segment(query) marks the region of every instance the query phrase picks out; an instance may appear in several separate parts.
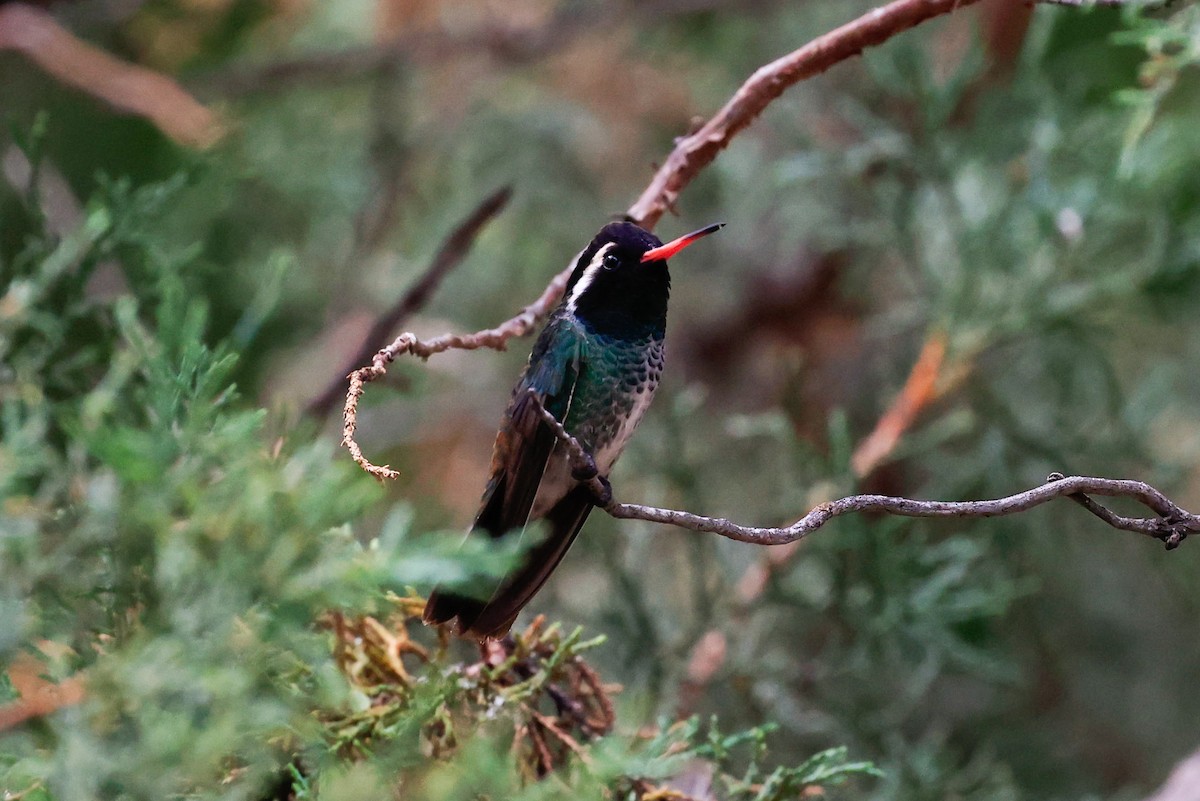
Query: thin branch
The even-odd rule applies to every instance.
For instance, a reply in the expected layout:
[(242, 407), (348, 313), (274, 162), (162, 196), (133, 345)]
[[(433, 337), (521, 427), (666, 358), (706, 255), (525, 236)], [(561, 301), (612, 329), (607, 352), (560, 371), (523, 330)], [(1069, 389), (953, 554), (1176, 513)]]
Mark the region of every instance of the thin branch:
[(1133, 518), (1119, 516), (1088, 498), (1085, 507), (1114, 528), (1139, 533), (1163, 541), (1169, 550), (1177, 547), (1190, 532), (1200, 531), (1200, 516), (1182, 510), (1152, 486), (1139, 481), (1082, 476), (1073, 476), (1050, 480), (1045, 484), (1017, 494), (991, 500), (953, 502), (917, 500), (883, 495), (856, 495), (821, 504), (787, 527), (763, 527), (743, 526), (721, 518), (712, 518), (679, 511), (632, 504), (610, 503), (603, 508), (613, 517), (663, 523), (701, 532), (714, 533), (734, 540), (761, 545), (777, 545), (799, 540), (836, 517), (852, 513), (883, 513), (908, 517), (969, 519), (1011, 515), (1031, 509), (1055, 498), (1091, 494), (1135, 499), (1152, 509), (1160, 505), (1166, 510), (1151, 518)]
[(735, 135), (745, 128), (788, 88), (862, 52), (866, 48), (878, 45), (898, 34), (934, 17), (974, 4), (977, 0), (896, 0), (813, 40), (803, 47), (758, 69), (737, 91), (721, 110), (696, 131), (677, 140), (674, 148), (642, 194), (628, 211), (629, 217), (644, 227), (652, 228), (666, 211), (672, 210), (680, 193), (730, 142)]
[[(227, 99), (264, 92), (278, 92), (300, 87), (308, 89), (371, 76), (402, 59), (414, 61), (440, 59), (465, 53), (474, 56), (485, 53), (497, 60), (512, 64), (523, 64), (553, 53), (591, 32), (615, 14), (649, 20), (708, 11), (732, 4), (729, 0), (643, 0), (614, 8), (603, 3), (580, 8), (573, 5), (562, 8), (544, 25), (536, 29), (516, 29), (504, 26), (500, 20), (469, 32), (452, 34), (440, 29), (405, 32), (378, 42), (337, 50), (317, 52), (263, 64), (234, 64), (194, 75), (187, 83), (199, 94)], [(744, 1), (737, 6), (743, 11), (749, 5), (762, 5), (762, 0), (749, 3)]]
[(144, 117), (170, 138), (188, 147), (205, 148), (216, 143), (225, 134), (225, 127), (217, 114), (200, 103), (171, 78), (142, 66), (124, 61), (84, 41), (61, 26), (48, 12), (27, 3), (12, 3), (0, 7), (0, 51), (11, 50), (20, 53), (58, 81), (105, 102), (119, 111)]
[(505, 186), (494, 192), (477, 205), (444, 240), (425, 273), (390, 309), (378, 317), (365, 336), (359, 349), (322, 393), (307, 406), (307, 413), (323, 417), (343, 394), (347, 374), (371, 358), (378, 343), (401, 323), (424, 307), (446, 276), (462, 262), (486, 224), (503, 210), (511, 198), (511, 187)]
[[(895, 0), (811, 41), (806, 45), (760, 68), (742, 85), (721, 110), (694, 132), (677, 140), (671, 153), (626, 215), (645, 228), (651, 229), (666, 211), (672, 211), (679, 194), (730, 142), (735, 135), (749, 125), (788, 88), (897, 35), (928, 20), (974, 4), (980, 0)], [(1028, 0), (1032, 2), (1067, 5), (1157, 5), (1151, 0), (1145, 3), (1127, 0)]]
[(886, 412), (880, 417), (874, 429), (855, 449), (851, 458), (851, 467), (856, 477), (863, 478), (871, 474), (891, 455), (903, 436), (911, 427), (922, 410), (937, 397), (937, 382), (942, 369), (946, 348), (946, 334), (939, 329), (930, 333), (902, 389)]
[[(583, 447), (544, 406), (539, 408), (543, 420), (567, 450), (577, 475), (591, 473), (592, 477), (585, 481), (596, 498), (596, 504), (614, 518), (640, 520), (665, 524), (758, 545), (781, 545), (800, 540), (836, 517), (854, 513), (883, 513), (908, 517), (969, 519), (1004, 516), (1026, 511), (1059, 497), (1070, 497), (1113, 528), (1142, 534), (1164, 542), (1168, 550), (1178, 547), (1189, 534), (1200, 530), (1200, 516), (1182, 509), (1157, 489), (1143, 482), (1133, 480), (1051, 474), (1044, 485), (998, 499), (971, 501), (936, 501), (867, 494), (850, 496), (820, 504), (789, 526), (777, 527), (744, 526), (725, 519), (698, 515), (689, 512), (617, 502), (606, 479), (596, 474), (593, 460)], [(1153, 511), (1156, 516), (1140, 518), (1118, 515), (1095, 501), (1089, 495), (1132, 498)]]
[(382, 480), (396, 478), (400, 474), (386, 465), (378, 466), (366, 459), (354, 437), (357, 424), (357, 406), (367, 383), (376, 380), (386, 374), (386, 368), (397, 356), (407, 353), (426, 359), (430, 356), (451, 349), (472, 350), (482, 348), (505, 350), (509, 339), (523, 336), (530, 332), (559, 300), (569, 278), (571, 270), (567, 268), (553, 279), (541, 296), (516, 316), (493, 328), (469, 334), (449, 334), (426, 341), (419, 340), (414, 334), (406, 332), (375, 354), (371, 365), (356, 370), (350, 374), (345, 406), (342, 444), (349, 450), (352, 458), (362, 469)]

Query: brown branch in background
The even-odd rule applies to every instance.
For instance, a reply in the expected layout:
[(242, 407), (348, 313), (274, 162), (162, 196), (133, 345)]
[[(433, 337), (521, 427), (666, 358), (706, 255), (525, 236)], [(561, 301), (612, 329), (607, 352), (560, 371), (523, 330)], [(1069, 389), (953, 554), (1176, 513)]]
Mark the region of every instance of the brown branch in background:
[(801, 48), (758, 69), (738, 90), (722, 109), (695, 132), (678, 139), (671, 153), (655, 174), (649, 185), (628, 212), (629, 217), (644, 227), (652, 228), (666, 211), (673, 209), (681, 190), (729, 144), (733, 137), (760, 115), (771, 102), (796, 83), (825, 71), (834, 65), (929, 19), (973, 4), (979, 0), (896, 0), (818, 38)]
[(677, 693), (676, 720), (683, 720), (691, 717), (697, 705), (704, 696), (705, 690), (724, 664), (728, 653), (728, 641), (724, 632), (718, 628), (712, 628), (703, 633), (690, 648), (686, 665)]
[[(686, 512), (633, 504), (612, 503), (602, 508), (613, 517), (668, 524), (699, 532), (713, 533), (738, 541), (760, 545), (780, 545), (801, 539), (836, 517), (852, 513), (882, 513), (906, 517), (974, 519), (1009, 515), (1026, 511), (1059, 497), (1087, 499), (1086, 508), (1112, 527), (1161, 540), (1169, 550), (1178, 547), (1189, 533), (1200, 531), (1200, 516), (1181, 509), (1158, 490), (1141, 481), (1052, 474), (1045, 485), (999, 499), (961, 502), (927, 501), (880, 495), (858, 495), (820, 504), (792, 525), (781, 527), (743, 526), (722, 518), (712, 518)], [(1088, 494), (1135, 499), (1157, 513), (1157, 517), (1146, 518), (1121, 516), (1087, 498)]]
[(426, 271), (391, 308), (378, 317), (364, 337), (359, 349), (321, 394), (307, 405), (307, 413), (323, 418), (343, 394), (347, 374), (371, 358), (376, 351), (377, 344), (399, 325), (426, 305), (445, 277), (463, 261), (483, 228), (504, 209), (511, 197), (511, 187), (505, 186), (494, 192), (477, 205), (444, 240)]
[(44, 677), (48, 669), (44, 661), (22, 653), (13, 662), (8, 671), (9, 680), (19, 696), (17, 700), (0, 706), (0, 732), (18, 725), (33, 718), (45, 716), (65, 707), (76, 705), (83, 700), (85, 693), (84, 678), (82, 674), (76, 674), (56, 683)]
[[(510, 64), (522, 64), (545, 56), (572, 43), (615, 15), (655, 20), (734, 6), (735, 0), (638, 0), (614, 7), (609, 4), (576, 5), (564, 4), (546, 24), (534, 29), (507, 27), (502, 16), (474, 31), (452, 34), (440, 29), (411, 31), (375, 43), (338, 50), (318, 52), (263, 64), (233, 64), (195, 75), (186, 82), (201, 96), (217, 96), (228, 99), (263, 92), (277, 92), (299, 87), (306, 89), (358, 79), (386, 69), (400, 59), (417, 61), (466, 54), (474, 56), (483, 53)], [(735, 7), (742, 11), (767, 4), (762, 0), (741, 0)]]
[(937, 382), (945, 355), (946, 339), (944, 332), (937, 330), (928, 337), (912, 369), (904, 386), (884, 415), (880, 417), (873, 431), (859, 443), (851, 457), (851, 467), (855, 476), (861, 479), (869, 475), (891, 455), (904, 433), (910, 429), (918, 415), (937, 395)]
[(215, 144), (225, 132), (215, 113), (197, 101), (172, 79), (144, 67), (125, 62), (81, 40), (65, 29), (47, 12), (24, 3), (11, 3), (0, 6), (0, 50), (12, 50), (20, 53), (55, 78), (109, 104), (118, 110), (144, 117), (175, 141), (186, 146), (203, 148)]

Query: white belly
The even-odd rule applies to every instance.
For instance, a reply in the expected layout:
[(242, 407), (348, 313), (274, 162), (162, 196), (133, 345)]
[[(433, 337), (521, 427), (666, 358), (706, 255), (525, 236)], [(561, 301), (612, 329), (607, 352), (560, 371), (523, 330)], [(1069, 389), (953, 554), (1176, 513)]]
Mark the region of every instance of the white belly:
[[(572, 471), (565, 449), (560, 443), (551, 454), (532, 508), (530, 520), (543, 518), (555, 504), (578, 484), (571, 476)], [(650, 406), (656, 389), (656, 385), (648, 385), (636, 397), (629, 415), (625, 417), (611, 439), (597, 450), (593, 455), (599, 474), (606, 478)]]

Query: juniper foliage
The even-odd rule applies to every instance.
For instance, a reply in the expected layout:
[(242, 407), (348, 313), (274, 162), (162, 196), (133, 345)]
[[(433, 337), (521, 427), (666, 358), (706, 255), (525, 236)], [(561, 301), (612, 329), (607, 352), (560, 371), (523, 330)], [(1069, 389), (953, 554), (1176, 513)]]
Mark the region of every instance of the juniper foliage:
[[(460, 542), (486, 466), (489, 438), (523, 354), (452, 354), (395, 368), (396, 384), (373, 389), (363, 413), (363, 442), (405, 474), (387, 489), (354, 470), (326, 430), (296, 411), (336, 368), (356, 314), (381, 310), (413, 280), (459, 215), (497, 185), (516, 181), (514, 201), (412, 327), (424, 334), (492, 325), (529, 301), (610, 210), (623, 208), (691, 115), (715, 109), (753, 68), (848, 19), (846, 2), (770, 3), (613, 19), (611, 37), (556, 37), (557, 56), (450, 50), (335, 81), (324, 76), (227, 100), (239, 130), (206, 155), (179, 151), (145, 123), (114, 115), (7, 56), (0, 66), (0, 106), (10, 118), (0, 196), (0, 602), (0, 711), (28, 701), (48, 680), (85, 696), (0, 730), (0, 791), (24, 799), (296, 798), (667, 797), (673, 791), (766, 801), (819, 792), (885, 799), (1137, 797), (1195, 745), (1197, 644), (1187, 637), (1200, 602), (1186, 547), (1171, 556), (1105, 529), (1070, 505), (985, 524), (842, 519), (774, 567), (757, 595), (744, 588), (764, 554), (745, 545), (595, 518), (512, 643), (487, 651), (446, 643), (412, 623), (418, 597), (435, 582), (499, 575), (519, 554)], [(1170, 489), (1190, 509), (1196, 459), (1200, 197), (1196, 192), (1196, 7), (1188, 2), (1149, 12), (1037, 7), (1028, 21), (956, 12), (787, 93), (691, 186), (680, 204), (691, 222), (729, 221), (717, 242), (675, 274), (667, 383), (612, 481), (619, 497), (764, 523), (784, 521), (823, 498), (865, 489), (950, 499), (1001, 495), (1041, 481), (1050, 470), (1136, 476)], [(372, 36), (352, 5), (316, 6), (302, 19), (258, 30), (249, 3), (147, 4), (130, 19), (64, 20), (218, 98), (238, 67)], [(852, 454), (894, 398), (923, 342), (935, 333), (948, 343), (939, 394), (880, 469), (858, 476)], [(166, 64), (149, 31), (185, 45), (191, 59)], [(692, 659), (704, 641), (724, 644), (701, 683)], [(1005, 58), (990, 35), (1021, 30), (1021, 51)]]

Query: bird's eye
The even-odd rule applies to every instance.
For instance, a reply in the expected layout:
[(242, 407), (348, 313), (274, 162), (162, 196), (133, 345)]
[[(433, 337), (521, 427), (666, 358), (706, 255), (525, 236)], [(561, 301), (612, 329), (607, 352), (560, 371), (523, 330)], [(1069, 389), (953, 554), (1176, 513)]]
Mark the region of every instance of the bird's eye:
[(619, 265), (619, 260), (617, 256), (611, 253), (605, 255), (603, 262), (603, 267), (608, 270), (616, 269)]

